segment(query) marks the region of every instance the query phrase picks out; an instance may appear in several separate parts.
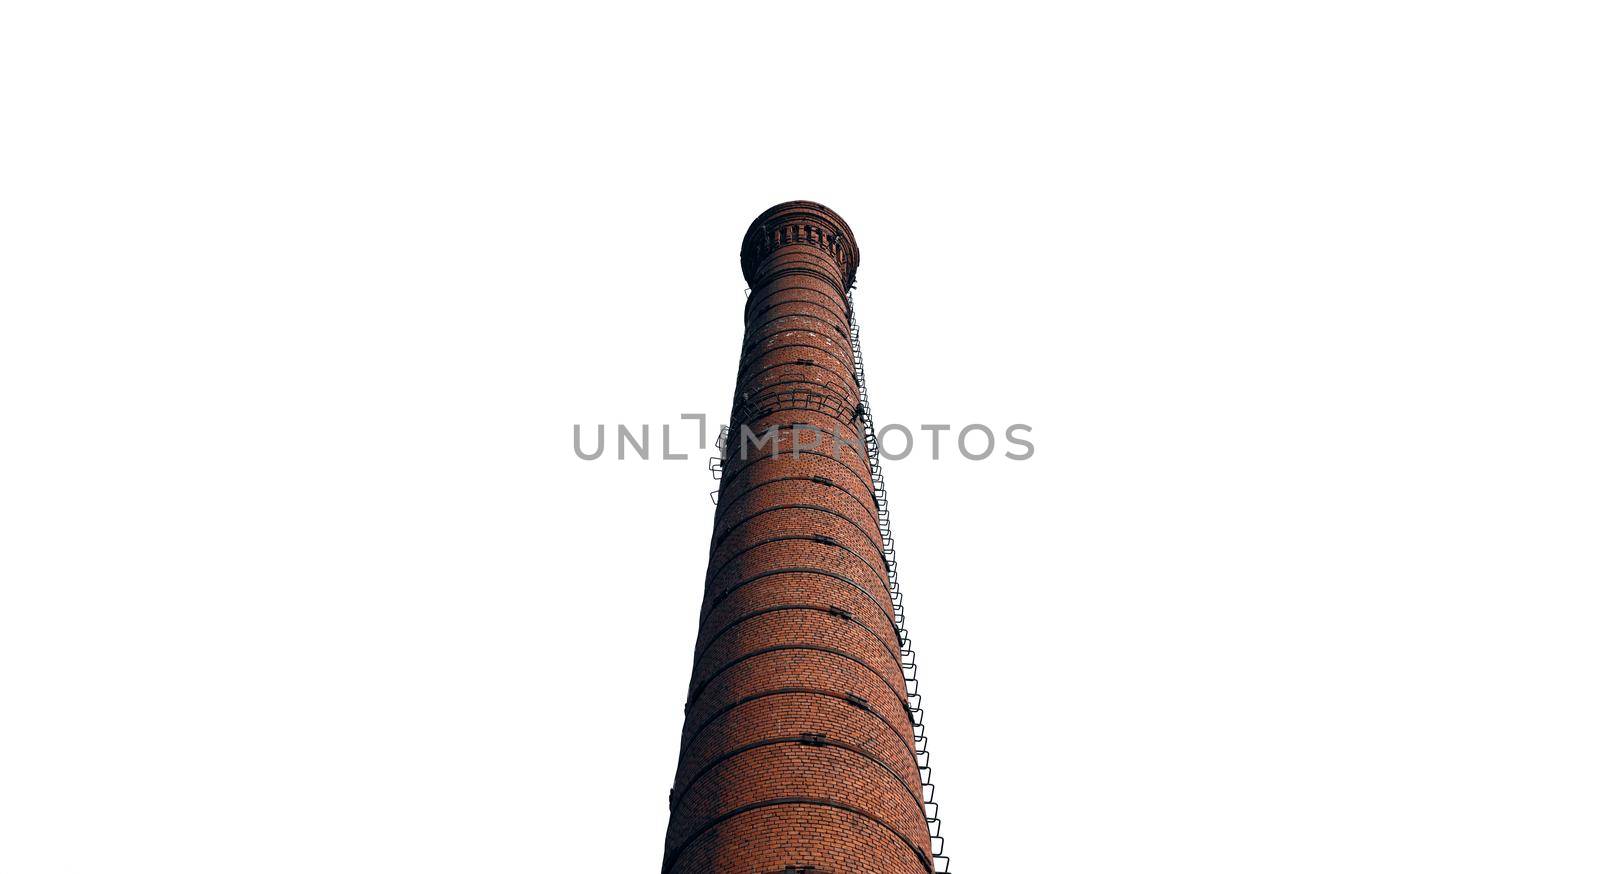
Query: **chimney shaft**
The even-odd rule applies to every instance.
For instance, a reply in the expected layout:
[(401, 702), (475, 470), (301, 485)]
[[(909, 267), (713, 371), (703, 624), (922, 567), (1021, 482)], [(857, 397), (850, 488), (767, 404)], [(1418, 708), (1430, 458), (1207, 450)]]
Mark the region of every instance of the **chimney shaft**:
[(838, 874), (929, 874), (934, 864), (902, 657), (889, 562), (885, 556), (857, 379), (850, 292), (860, 255), (852, 231), (838, 215), (817, 203), (794, 201), (770, 208), (754, 220), (743, 240), (741, 263), (750, 294), (691, 678), (663, 866), (664, 874), (783, 874), (786, 870)]

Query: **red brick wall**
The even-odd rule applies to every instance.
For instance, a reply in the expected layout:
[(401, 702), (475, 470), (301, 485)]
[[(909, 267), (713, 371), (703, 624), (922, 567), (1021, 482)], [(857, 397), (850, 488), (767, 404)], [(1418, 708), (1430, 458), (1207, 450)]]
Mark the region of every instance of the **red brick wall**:
[[(663, 867), (668, 874), (771, 874), (805, 866), (833, 874), (924, 874), (931, 870), (931, 852), (896, 632), (869, 471), (860, 443), (846, 297), (860, 254), (843, 219), (819, 204), (798, 201), (772, 207), (751, 223), (740, 257), (749, 287), (745, 336), (710, 555)], [(758, 433), (774, 428), (775, 443), (740, 459), (740, 425)], [(820, 441), (794, 430), (801, 423), (842, 434), (796, 456), (792, 448)]]

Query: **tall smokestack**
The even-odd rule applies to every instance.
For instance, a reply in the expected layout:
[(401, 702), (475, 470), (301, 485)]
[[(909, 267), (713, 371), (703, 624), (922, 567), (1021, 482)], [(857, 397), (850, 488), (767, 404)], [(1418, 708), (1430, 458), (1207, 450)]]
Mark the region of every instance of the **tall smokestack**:
[(904, 631), (884, 495), (853, 321), (852, 289), (860, 251), (844, 219), (820, 204), (796, 201), (773, 206), (754, 220), (742, 241), (741, 264), (751, 292), (745, 308), (745, 332), (722, 474), (663, 862), (663, 874), (781, 874), (797, 870), (835, 874), (925, 874), (946, 871), (927, 771), (913, 654)]

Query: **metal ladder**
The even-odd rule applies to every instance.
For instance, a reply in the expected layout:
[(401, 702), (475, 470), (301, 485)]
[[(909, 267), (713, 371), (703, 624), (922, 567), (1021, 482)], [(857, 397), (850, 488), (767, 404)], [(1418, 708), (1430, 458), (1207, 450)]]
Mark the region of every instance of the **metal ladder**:
[(934, 855), (934, 874), (950, 874), (950, 862), (944, 852), (944, 842), (932, 774), (917, 674), (916, 654), (906, 627), (902, 593), (899, 583), (887, 498), (879, 455), (879, 445), (873, 422), (861, 350), (859, 324), (855, 316), (853, 297), (855, 286), (853, 282), (846, 296), (854, 371), (860, 405), (863, 440), (866, 447), (879, 528), (883, 546), (895, 623), (900, 642), (901, 665), (908, 693), (908, 710), (912, 718), (917, 764), (923, 784), (923, 803)]

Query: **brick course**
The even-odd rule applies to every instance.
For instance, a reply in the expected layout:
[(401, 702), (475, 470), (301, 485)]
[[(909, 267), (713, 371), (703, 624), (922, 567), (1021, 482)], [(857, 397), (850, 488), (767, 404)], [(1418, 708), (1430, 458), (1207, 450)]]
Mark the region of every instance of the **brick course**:
[[(771, 207), (752, 223), (741, 248), (741, 263), (751, 290), (711, 549), (663, 864), (663, 874), (770, 874), (808, 865), (832, 874), (928, 874), (932, 856), (896, 627), (857, 407), (847, 296), (860, 257), (853, 235), (840, 216), (816, 203), (797, 201)], [(740, 425), (773, 440), (741, 458)]]

